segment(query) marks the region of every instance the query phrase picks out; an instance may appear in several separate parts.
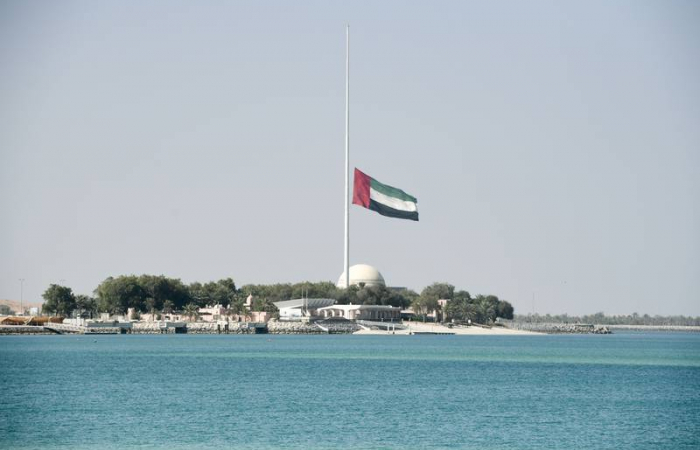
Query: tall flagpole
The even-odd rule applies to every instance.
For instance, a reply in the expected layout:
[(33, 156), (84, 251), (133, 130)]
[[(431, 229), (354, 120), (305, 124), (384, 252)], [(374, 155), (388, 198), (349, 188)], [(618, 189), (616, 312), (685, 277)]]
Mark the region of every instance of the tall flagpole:
[(350, 193), (349, 188), (349, 174), (350, 170), (349, 161), (349, 25), (346, 25), (346, 92), (345, 99), (346, 107), (345, 116), (346, 120), (345, 127), (345, 231), (344, 254), (344, 266), (345, 288), (349, 288), (349, 197)]

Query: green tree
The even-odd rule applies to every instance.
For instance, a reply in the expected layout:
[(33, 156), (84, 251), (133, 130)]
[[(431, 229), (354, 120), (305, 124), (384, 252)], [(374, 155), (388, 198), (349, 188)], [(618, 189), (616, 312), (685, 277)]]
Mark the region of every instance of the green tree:
[(274, 305), (274, 303), (267, 299), (254, 298), (252, 304), (252, 310), (258, 312), (266, 312), (272, 314), (276, 313), (280, 310)]
[(215, 282), (210, 282), (203, 284), (196, 282), (189, 285), (188, 290), (191, 298), (194, 303), (201, 307), (213, 306), (219, 304), (227, 308), (231, 303), (236, 298), (238, 291), (234, 282), (231, 278), (226, 278)]
[(188, 303), (184, 308), (184, 312), (188, 317), (191, 322), (194, 319), (198, 318), (199, 314), (198, 311), (199, 307), (195, 304), (193, 303)]
[(96, 288), (95, 293), (98, 303), (99, 310), (113, 314), (125, 314), (129, 308), (134, 308), (141, 311), (147, 294), (141, 286), (137, 277), (133, 276), (122, 276), (115, 278), (110, 277), (105, 280)]
[(338, 304), (361, 304), (358, 297), (358, 294), (361, 289), (360, 287), (355, 285), (351, 285), (346, 289), (339, 289), (337, 293), (336, 300)]
[(170, 300), (165, 300), (163, 303), (163, 313), (168, 314), (172, 314), (174, 310), (174, 303)]
[(475, 320), (476, 310), (473, 299), (468, 291), (461, 290), (454, 293), (454, 298), (446, 305), (445, 312), (446, 318), (449, 320), (454, 320), (460, 322), (467, 322), (470, 320)]
[(188, 287), (188, 291), (192, 302), (203, 307), (209, 303), (210, 303), (209, 293), (202, 283), (196, 282), (192, 282)]
[(158, 300), (152, 297), (148, 297), (147, 299), (146, 297), (145, 304), (147, 309), (150, 313), (152, 316), (154, 320), (156, 316), (156, 312), (158, 309)]
[[(476, 297), (474, 304), (476, 308), (475, 312), (476, 314), (476, 322), (484, 324), (489, 323), (494, 321), (496, 317), (496, 312), (497, 298), (493, 296), (486, 296), (480, 295)], [(494, 297), (496, 300), (494, 302)]]
[(95, 290), (99, 310), (115, 314), (124, 314), (129, 307), (142, 312), (150, 311), (154, 312), (163, 308), (163, 304), (167, 300), (172, 301), (175, 308), (181, 308), (186, 304), (191, 302), (191, 296), (186, 286), (178, 279), (172, 279), (161, 275), (157, 276), (144, 274), (137, 277), (132, 275), (106, 278)]
[[(156, 310), (162, 309), (162, 305), (166, 300), (170, 300), (173, 304), (175, 308), (181, 308), (188, 303), (192, 302), (192, 298), (189, 291), (188, 287), (182, 283), (181, 279), (176, 279), (165, 277), (161, 275), (156, 277), (152, 276), (144, 276), (155, 278), (155, 290), (150, 291), (148, 285), (141, 287), (156, 300)], [(141, 310), (146, 310), (145, 301)]]
[(76, 307), (76, 299), (71, 288), (53, 284), (52, 283), (43, 294), (42, 297), (44, 298), (45, 302), (43, 306), (43, 311), (63, 316), (69, 316)]
[(89, 315), (89, 318), (93, 318), (97, 311), (97, 303), (95, 299), (91, 297), (82, 294), (75, 296), (75, 309), (78, 310), (79, 315), (83, 316), (85, 314)]
[(231, 313), (242, 317), (245, 319), (249, 317), (249, 312), (247, 308), (243, 299), (238, 299), (230, 305)]
[(436, 300), (443, 299), (452, 299), (454, 296), (455, 287), (453, 285), (446, 283), (438, 283), (436, 282), (424, 288), (421, 294), (422, 297)]
[(422, 320), (425, 321), (427, 316), (430, 312), (435, 311), (439, 309), (439, 304), (436, 298), (430, 297), (424, 297), (421, 295), (415, 299), (411, 304), (411, 307), (416, 315), (422, 317)]
[(512, 305), (508, 302), (503, 300), (499, 300), (497, 307), (497, 316), (505, 319), (512, 320), (514, 316), (514, 309)]

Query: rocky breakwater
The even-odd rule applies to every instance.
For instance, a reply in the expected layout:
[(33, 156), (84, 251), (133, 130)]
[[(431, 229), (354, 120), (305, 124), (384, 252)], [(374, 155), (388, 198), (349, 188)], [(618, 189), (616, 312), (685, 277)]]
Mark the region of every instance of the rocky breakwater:
[(585, 324), (551, 323), (540, 323), (518, 322), (505, 323), (508, 328), (520, 330), (537, 332), (551, 334), (611, 334), (611, 331), (606, 326), (589, 324)]
[(328, 333), (319, 327), (313, 324), (298, 322), (291, 322), (279, 321), (272, 319), (267, 324), (268, 333), (273, 334), (325, 334)]
[(136, 334), (160, 334), (164, 332), (164, 331), (161, 327), (160, 323), (154, 322), (137, 322), (132, 324), (131, 333)]
[(192, 322), (186, 324), (187, 334), (255, 334), (255, 327), (249, 327), (247, 322)]
[(53, 334), (55, 333), (45, 329), (43, 326), (34, 326), (12, 325), (4, 326), (6, 325), (0, 325), (0, 335), (13, 335), (17, 334), (30, 335)]
[(182, 332), (189, 334), (255, 334), (255, 328), (249, 327), (248, 323), (242, 322), (202, 322), (174, 323), (165, 325), (158, 322), (137, 322), (133, 324), (130, 332), (133, 334), (173, 334)]

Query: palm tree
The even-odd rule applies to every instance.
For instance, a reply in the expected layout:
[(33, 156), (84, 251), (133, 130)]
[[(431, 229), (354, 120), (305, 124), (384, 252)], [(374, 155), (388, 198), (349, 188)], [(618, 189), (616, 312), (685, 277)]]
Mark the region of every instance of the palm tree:
[(245, 319), (249, 318), (249, 313), (244, 301), (244, 300), (240, 299), (236, 299), (230, 306), (231, 311), (240, 317), (241, 315)]
[(174, 309), (174, 305), (172, 301), (170, 300), (165, 300), (163, 303), (162, 310), (164, 315), (165, 314), (172, 315)]
[(477, 309), (475, 304), (467, 301), (463, 301), (459, 306), (459, 315), (461, 316), (461, 320), (465, 321), (474, 320), (477, 312)]
[(156, 315), (157, 302), (155, 298), (153, 297), (147, 297), (145, 301), (147, 309), (148, 309), (151, 315), (151, 321), (155, 321)]
[(480, 298), (476, 305), (476, 314), (479, 322), (482, 323), (492, 322), (495, 318), (496, 314), (496, 311), (493, 303), (486, 298)]
[(191, 322), (194, 317), (196, 319), (198, 316), (198, 306), (193, 303), (189, 303), (184, 307), (184, 311), (190, 320)]
[(224, 314), (228, 321), (230, 321), (230, 317), (234, 314), (233, 310), (231, 307), (231, 305), (230, 305), (224, 309)]

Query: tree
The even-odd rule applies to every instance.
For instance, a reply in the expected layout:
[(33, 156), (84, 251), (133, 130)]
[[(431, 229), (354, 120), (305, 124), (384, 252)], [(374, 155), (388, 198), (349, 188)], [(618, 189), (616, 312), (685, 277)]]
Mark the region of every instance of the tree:
[(454, 293), (454, 297), (447, 305), (445, 309), (445, 313), (448, 319), (460, 322), (467, 322), (471, 320), (476, 321), (476, 306), (468, 291), (461, 290)]
[[(156, 309), (161, 309), (163, 304), (166, 300), (170, 300), (173, 304), (175, 308), (181, 308), (188, 303), (193, 302), (188, 287), (184, 285), (180, 279), (175, 279), (166, 277), (162, 276), (153, 277), (157, 279), (156, 288), (153, 295), (156, 300)], [(143, 289), (150, 294), (146, 285)]]
[(512, 305), (508, 302), (504, 300), (500, 300), (497, 306), (497, 311), (496, 309), (497, 316), (505, 319), (512, 320), (514, 316), (514, 309)]
[(162, 292), (164, 290), (165, 278), (166, 277), (160, 276), (145, 275), (145, 274), (138, 277), (138, 283), (141, 287), (146, 295), (143, 306), (154, 315), (155, 311), (161, 307), (163, 299)]
[(276, 313), (280, 310), (274, 305), (274, 303), (267, 299), (254, 298), (252, 304), (252, 310), (258, 312), (266, 312), (272, 314)]
[(479, 323), (488, 323), (494, 321), (496, 317), (496, 313), (497, 297), (491, 296), (486, 296), (480, 295), (475, 299), (476, 315), (476, 321)]
[(358, 299), (358, 293), (360, 289), (357, 285), (351, 285), (346, 289), (338, 289), (335, 299), (338, 304), (359, 304)]
[(174, 310), (174, 305), (172, 301), (170, 300), (165, 300), (163, 303), (163, 312), (166, 314), (172, 314)]
[(81, 316), (85, 313), (89, 314), (89, 317), (92, 318), (97, 312), (97, 303), (95, 299), (91, 297), (84, 295), (75, 295), (75, 308)]
[(208, 290), (206, 290), (202, 284), (198, 282), (193, 282), (188, 287), (188, 291), (192, 302), (203, 307), (207, 305), (210, 302)]
[(215, 283), (208, 283), (207, 286), (211, 285), (210, 304), (213, 305), (219, 304), (226, 307), (232, 303), (239, 296), (235, 284), (231, 278), (227, 278), (219, 280)]
[[(433, 284), (424, 288), (420, 295), (421, 299), (420, 305), (421, 305), (426, 314), (432, 311), (436, 311), (436, 319), (438, 318), (438, 314), (440, 310), (440, 304), (438, 300), (444, 299), (449, 300), (453, 299), (454, 295), (454, 286), (447, 283), (433, 283)], [(444, 319), (444, 311), (443, 313), (443, 321)]]
[(422, 317), (423, 321), (425, 321), (426, 317), (431, 311), (435, 311), (439, 309), (439, 304), (436, 298), (428, 297), (423, 297), (422, 295), (414, 299), (410, 306), (416, 314)]
[(72, 311), (76, 308), (76, 300), (71, 288), (53, 284), (51, 284), (48, 289), (44, 292), (42, 296), (45, 300), (43, 307), (44, 312), (52, 313), (63, 316), (69, 316)]
[(188, 303), (184, 308), (184, 312), (188, 317), (190, 321), (197, 318), (199, 314), (198, 310), (199, 308), (196, 304), (192, 303)]
[(245, 319), (250, 316), (247, 308), (243, 299), (238, 299), (230, 305), (230, 309), (232, 314), (236, 315)]
[(438, 283), (436, 282), (424, 288), (420, 295), (423, 297), (437, 300), (442, 299), (452, 299), (454, 296), (455, 287), (453, 285), (446, 283)]
[(125, 314), (129, 308), (135, 308), (137, 311), (143, 309), (143, 305), (147, 294), (141, 286), (136, 276), (121, 276), (117, 278), (109, 277), (99, 285), (95, 291), (98, 301), (99, 310), (107, 312), (111, 314)]
[(133, 308), (137, 311), (148, 312), (154, 312), (161, 309), (166, 300), (173, 302), (173, 307), (178, 309), (191, 302), (192, 298), (188, 289), (179, 279), (173, 279), (163, 276), (145, 275), (137, 276), (130, 275), (128, 276), (110, 277), (103, 281), (95, 290), (99, 310), (113, 314), (124, 314), (128, 308)]
[(200, 307), (212, 306), (219, 304), (227, 308), (236, 297), (237, 291), (234, 281), (230, 278), (226, 278), (215, 282), (210, 282), (203, 284), (196, 282), (189, 285), (188, 290), (192, 301)]
[(145, 304), (148, 310), (151, 314), (153, 320), (155, 319), (156, 311), (157, 311), (158, 303), (156, 299), (152, 297), (148, 297), (145, 301)]

